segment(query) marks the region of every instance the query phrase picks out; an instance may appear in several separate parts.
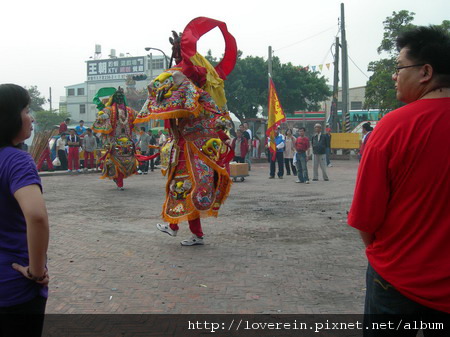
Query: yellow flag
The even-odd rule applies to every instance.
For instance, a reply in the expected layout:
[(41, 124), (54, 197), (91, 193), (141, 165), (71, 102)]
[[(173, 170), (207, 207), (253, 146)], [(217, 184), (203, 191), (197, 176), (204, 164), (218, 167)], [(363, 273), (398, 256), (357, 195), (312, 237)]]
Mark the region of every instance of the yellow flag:
[(275, 131), (281, 123), (285, 121), (286, 119), (284, 112), (281, 105), (273, 82), (270, 77), (269, 93), (268, 104), (268, 127), (266, 133), (267, 136), (270, 137), (270, 150), (272, 154), (272, 160), (275, 160), (276, 152), (275, 135)]

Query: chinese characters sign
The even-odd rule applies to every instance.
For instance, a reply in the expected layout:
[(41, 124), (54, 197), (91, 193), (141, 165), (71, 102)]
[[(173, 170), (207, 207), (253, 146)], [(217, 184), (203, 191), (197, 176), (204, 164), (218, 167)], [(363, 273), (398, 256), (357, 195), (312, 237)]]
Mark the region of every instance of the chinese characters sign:
[(144, 57), (131, 57), (127, 58), (123, 58), (103, 60), (97, 60), (87, 61), (87, 77), (88, 81), (104, 80), (123, 79), (130, 74), (143, 73), (145, 69), (144, 68)]

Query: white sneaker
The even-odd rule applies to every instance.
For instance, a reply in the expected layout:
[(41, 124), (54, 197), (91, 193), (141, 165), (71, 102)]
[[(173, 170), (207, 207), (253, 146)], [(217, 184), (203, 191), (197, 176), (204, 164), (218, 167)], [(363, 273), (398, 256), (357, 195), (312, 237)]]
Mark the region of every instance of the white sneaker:
[(124, 187), (118, 187), (116, 188), (120, 191), (124, 191)]
[(139, 170), (136, 172), (140, 175), (142, 175), (142, 171), (140, 170)]
[(67, 172), (72, 172), (72, 170), (70, 169), (68, 169)]
[(156, 228), (162, 232), (169, 234), (171, 236), (177, 236), (177, 232), (179, 231), (172, 230), (168, 224), (162, 224), (158, 223), (157, 225), (156, 223)]
[(77, 170), (78, 173), (82, 173), (82, 170), (80, 169)]
[(187, 246), (200, 245), (204, 245), (204, 241), (203, 238), (200, 238), (198, 237), (194, 234), (192, 237), (186, 240), (184, 240), (180, 242), (182, 246)]
[(297, 179), (295, 182), (296, 183), (303, 183), (301, 181)]
[(84, 168), (84, 171), (87, 172), (89, 171), (88, 168)]
[(331, 163), (327, 166), (329, 167), (333, 167), (333, 165)]
[(310, 183), (308, 179), (307, 181), (306, 179), (305, 184), (309, 184)]

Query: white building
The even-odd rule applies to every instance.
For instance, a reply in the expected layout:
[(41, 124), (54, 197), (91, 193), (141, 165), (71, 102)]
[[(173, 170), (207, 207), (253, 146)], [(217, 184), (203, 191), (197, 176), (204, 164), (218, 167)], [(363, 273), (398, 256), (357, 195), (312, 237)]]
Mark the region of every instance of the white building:
[(115, 57), (115, 52), (112, 51), (109, 59), (95, 59), (86, 61), (86, 81), (82, 83), (66, 86), (66, 96), (60, 97), (60, 104), (59, 108), (60, 112), (65, 112), (69, 113), (73, 122), (78, 123), (79, 120), (84, 120), (88, 126), (95, 121), (97, 109), (92, 100), (100, 88), (111, 87), (117, 88), (120, 86), (125, 89), (127, 76), (146, 75), (148, 79), (140, 81), (136, 81), (135, 87), (138, 91), (144, 89), (153, 78), (159, 75), (162, 71), (168, 67), (167, 59), (162, 55), (148, 55), (136, 57), (125, 57), (121, 54), (119, 57)]

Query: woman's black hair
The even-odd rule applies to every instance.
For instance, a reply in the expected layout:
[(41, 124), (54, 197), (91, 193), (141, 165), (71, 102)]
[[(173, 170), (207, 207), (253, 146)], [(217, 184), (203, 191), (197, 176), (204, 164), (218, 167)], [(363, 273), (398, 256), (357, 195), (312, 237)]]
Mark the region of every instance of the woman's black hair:
[(373, 127), (371, 127), (371, 125), (368, 121), (366, 124), (365, 122), (362, 126), (362, 128), (368, 132), (371, 131), (373, 131)]
[(31, 100), (28, 91), (22, 87), (14, 84), (0, 84), (0, 147), (11, 145), (14, 139), (19, 133), (22, 127), (22, 119), (21, 112), (29, 105)]

